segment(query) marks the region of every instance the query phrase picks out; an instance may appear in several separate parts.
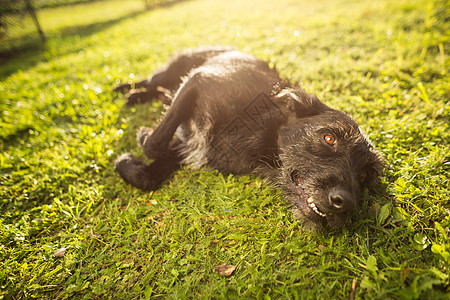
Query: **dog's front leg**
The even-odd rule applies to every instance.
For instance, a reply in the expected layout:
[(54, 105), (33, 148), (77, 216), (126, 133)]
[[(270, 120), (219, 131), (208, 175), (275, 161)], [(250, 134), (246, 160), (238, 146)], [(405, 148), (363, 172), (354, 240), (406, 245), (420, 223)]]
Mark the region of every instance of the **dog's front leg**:
[(197, 98), (197, 91), (194, 83), (190, 83), (180, 88), (179, 92), (176, 94), (172, 104), (166, 113), (163, 119), (154, 131), (146, 127), (142, 127), (138, 133), (138, 139), (143, 149), (146, 156), (153, 159), (156, 159), (165, 155), (169, 148), (169, 144), (172, 140), (175, 132), (179, 125), (190, 118), (195, 106), (195, 102)]

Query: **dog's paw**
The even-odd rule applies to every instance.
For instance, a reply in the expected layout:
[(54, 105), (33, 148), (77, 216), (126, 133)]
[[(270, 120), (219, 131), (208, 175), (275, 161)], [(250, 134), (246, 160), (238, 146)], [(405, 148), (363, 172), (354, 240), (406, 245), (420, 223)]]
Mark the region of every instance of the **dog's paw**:
[(125, 182), (129, 183), (133, 186), (145, 191), (152, 191), (157, 189), (165, 178), (166, 177), (161, 177), (161, 170), (165, 171), (164, 170), (164, 166), (158, 165), (147, 165), (142, 161), (131, 154), (127, 153), (120, 156), (115, 162), (116, 170)]
[(141, 102), (141, 92), (138, 90), (133, 89), (129, 91), (126, 96), (127, 101), (127, 105), (131, 106), (137, 104)]
[(126, 96), (127, 100), (127, 105), (131, 106), (142, 103), (148, 102), (152, 100), (153, 96), (152, 92), (147, 90), (148, 89), (131, 89)]
[(130, 153), (126, 153), (117, 158), (115, 162), (116, 171), (118, 172), (123, 179), (129, 182), (132, 175), (136, 168), (143, 165), (143, 162), (142, 162), (131, 154)]
[(142, 126), (139, 130), (137, 135), (137, 139), (138, 141), (144, 149), (146, 144), (153, 132), (153, 129), (146, 127)]
[(126, 154), (123, 154), (115, 160), (116, 170), (119, 169), (120, 169), (124, 166), (134, 162), (134, 161), (138, 161), (138, 159), (136, 157), (129, 153), (124, 153)]
[(125, 92), (131, 89), (131, 84), (126, 83), (124, 84), (120, 84), (116, 86), (113, 90), (114, 92), (121, 93)]
[(167, 149), (165, 149), (161, 148), (159, 143), (155, 141), (152, 135), (153, 135), (153, 129), (146, 127), (141, 127), (138, 132), (137, 137), (137, 139), (140, 144), (141, 145), (145, 155), (149, 158), (151, 159), (155, 159), (159, 158), (164, 155), (167, 151)]

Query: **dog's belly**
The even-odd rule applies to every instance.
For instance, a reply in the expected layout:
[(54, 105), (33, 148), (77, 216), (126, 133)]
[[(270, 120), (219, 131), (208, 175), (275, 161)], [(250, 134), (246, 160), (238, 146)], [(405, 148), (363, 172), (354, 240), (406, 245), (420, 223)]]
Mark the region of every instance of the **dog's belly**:
[(183, 158), (181, 162), (182, 164), (186, 164), (195, 169), (198, 169), (204, 166), (208, 163), (207, 155), (209, 150), (209, 140), (208, 136), (211, 126), (210, 122), (205, 122), (202, 127), (197, 125), (193, 120), (189, 120), (189, 121), (181, 124), (178, 128), (175, 134), (178, 139), (182, 142), (180, 146), (180, 153)]
[(273, 128), (272, 124), (264, 127), (260, 124), (255, 123), (253, 119), (244, 114), (240, 114), (233, 118), (227, 120), (227, 122), (214, 122), (211, 118), (204, 116), (201, 121), (192, 119), (182, 124), (178, 129), (176, 133), (177, 137), (182, 141), (180, 148), (183, 159), (182, 163), (187, 164), (196, 169), (207, 166), (225, 173), (243, 174), (252, 173), (257, 167), (274, 163), (274, 157), (276, 153), (276, 141), (277, 137), (276, 132), (277, 128)]

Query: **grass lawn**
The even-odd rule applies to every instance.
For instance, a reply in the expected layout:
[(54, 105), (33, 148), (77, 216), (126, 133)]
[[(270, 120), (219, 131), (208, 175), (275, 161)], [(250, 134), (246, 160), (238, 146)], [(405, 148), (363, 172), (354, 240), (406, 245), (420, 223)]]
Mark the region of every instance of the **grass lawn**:
[[(168, 7), (139, 12), (133, 5), (144, 5), (132, 0), (128, 11), (117, 0), (83, 5), (89, 13), (85, 18), (80, 5), (41, 10), (39, 15), (50, 40), (45, 48), (26, 52), (0, 66), (0, 299), (44, 298), (127, 299), (139, 298), (326, 299), (450, 299), (450, 106), (449, 59), (450, 13), (447, 1), (419, 0), (317, 0), (239, 1), (192, 0), (178, 3)], [(387, 169), (377, 194), (364, 194), (367, 210), (357, 222), (341, 231), (314, 233), (302, 229), (292, 216), (281, 195), (257, 178), (181, 169), (156, 193), (144, 193), (124, 183), (114, 171), (113, 160), (125, 151), (143, 157), (135, 138), (137, 129), (142, 125), (155, 126), (164, 108), (158, 103), (126, 108), (124, 96), (113, 96), (112, 88), (115, 84), (145, 77), (179, 49), (218, 44), (233, 46), (276, 64), (283, 77), (299, 81), (305, 89), (333, 107), (348, 112), (357, 120), (386, 158)], [(236, 269), (230, 277), (220, 276), (213, 269), (222, 264), (234, 265)], [(55, 250), (67, 248), (63, 258), (53, 257)]]

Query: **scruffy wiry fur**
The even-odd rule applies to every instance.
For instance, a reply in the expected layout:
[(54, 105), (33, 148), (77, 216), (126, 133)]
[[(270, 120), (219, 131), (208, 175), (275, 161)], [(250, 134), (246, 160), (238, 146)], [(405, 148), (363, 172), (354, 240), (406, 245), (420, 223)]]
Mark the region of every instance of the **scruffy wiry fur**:
[[(252, 173), (268, 179), (284, 191), (296, 217), (308, 228), (337, 228), (346, 223), (359, 207), (361, 191), (375, 181), (382, 168), (381, 157), (354, 120), (343, 112), (329, 108), (316, 97), (280, 78), (277, 71), (264, 62), (254, 57), (229, 48), (209, 48), (184, 52), (176, 56), (147, 80), (137, 83), (127, 96), (129, 106), (159, 98), (170, 106), (161, 122), (154, 130), (144, 127), (138, 132), (138, 139), (147, 157), (154, 160), (149, 166), (130, 154), (124, 154), (116, 160), (116, 168), (122, 178), (132, 185), (144, 190), (154, 190), (184, 163), (196, 168), (207, 166), (225, 173), (244, 174)], [(132, 85), (124, 84), (115, 88), (119, 92), (129, 90)]]

